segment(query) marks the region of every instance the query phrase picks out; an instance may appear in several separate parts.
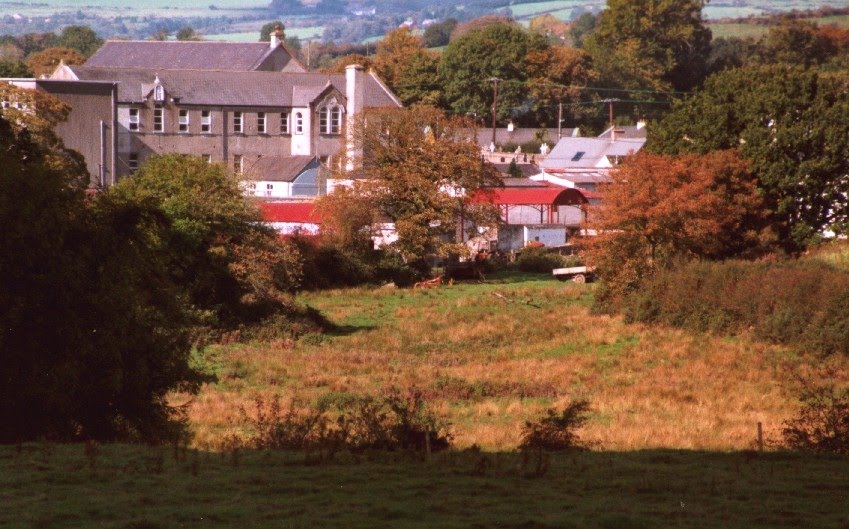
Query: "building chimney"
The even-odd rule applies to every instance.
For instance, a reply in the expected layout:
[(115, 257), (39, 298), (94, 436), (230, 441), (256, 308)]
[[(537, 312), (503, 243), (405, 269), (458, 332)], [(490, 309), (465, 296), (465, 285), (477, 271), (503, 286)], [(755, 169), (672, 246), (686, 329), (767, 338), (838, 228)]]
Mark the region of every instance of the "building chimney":
[(274, 49), (281, 45), (285, 39), (285, 35), (281, 27), (278, 23), (270, 35), (270, 48)]
[(353, 142), (353, 126), (356, 118), (364, 108), (364, 74), (363, 67), (359, 65), (348, 65), (345, 70), (346, 78), (346, 88), (345, 95), (347, 100), (346, 113), (346, 119), (347, 149), (348, 161), (346, 169), (351, 171), (354, 167), (354, 160), (361, 156), (361, 152), (358, 152)]

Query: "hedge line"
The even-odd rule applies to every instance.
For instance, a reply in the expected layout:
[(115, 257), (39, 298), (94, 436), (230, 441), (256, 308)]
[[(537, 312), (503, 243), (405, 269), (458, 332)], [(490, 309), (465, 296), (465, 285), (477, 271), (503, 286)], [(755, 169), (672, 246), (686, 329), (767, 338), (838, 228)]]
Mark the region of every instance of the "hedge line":
[(798, 346), (812, 352), (824, 354), (849, 353), (849, 274), (819, 262), (798, 260), (792, 261), (758, 262), (733, 261), (719, 262), (695, 262), (674, 269), (658, 272), (644, 282), (640, 290), (630, 295), (621, 308), (627, 320), (651, 323), (664, 323), (699, 331), (734, 334), (749, 331), (758, 337), (771, 342)]

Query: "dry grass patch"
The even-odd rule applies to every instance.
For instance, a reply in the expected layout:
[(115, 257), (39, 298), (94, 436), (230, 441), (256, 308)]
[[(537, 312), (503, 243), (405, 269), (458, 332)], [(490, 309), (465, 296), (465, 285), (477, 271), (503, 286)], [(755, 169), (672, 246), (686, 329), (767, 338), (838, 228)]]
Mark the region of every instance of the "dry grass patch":
[(620, 318), (590, 314), (593, 286), (564, 285), (553, 281), (539, 280), (520, 283), (461, 284), (430, 291), (350, 289), (302, 295), (302, 301), (321, 310), (339, 326), (339, 331), (316, 341), (288, 343), (217, 346), (207, 352), (218, 367), (219, 382), (206, 386), (188, 410), (199, 442), (211, 442), (257, 394), (312, 402), (339, 394), (378, 394), (390, 387), (419, 387), (427, 396), (432, 409), (452, 423), (458, 447), (476, 444), (487, 450), (512, 450), (517, 446), (523, 421), (540, 415), (547, 408), (581, 398), (589, 399), (594, 410), (582, 438), (608, 450), (667, 448), (726, 450), (750, 448), (759, 421), (772, 434), (797, 411), (797, 403), (787, 391), (788, 371), (817, 360), (790, 354), (787, 349), (741, 339), (695, 336), (679, 330), (625, 324)]

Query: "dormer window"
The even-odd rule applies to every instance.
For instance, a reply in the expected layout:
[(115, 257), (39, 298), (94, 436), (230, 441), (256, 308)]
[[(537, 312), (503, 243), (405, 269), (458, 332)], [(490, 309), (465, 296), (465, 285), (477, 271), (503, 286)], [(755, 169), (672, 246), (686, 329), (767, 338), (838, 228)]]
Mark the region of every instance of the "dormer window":
[(332, 104), (322, 107), (319, 112), (319, 120), (320, 132), (323, 134), (339, 134), (341, 129), (341, 118), (342, 112), (341, 108), (338, 104), (332, 103)]
[(161, 84), (157, 84), (154, 88), (154, 101), (161, 103), (165, 101), (165, 92), (164, 88)]

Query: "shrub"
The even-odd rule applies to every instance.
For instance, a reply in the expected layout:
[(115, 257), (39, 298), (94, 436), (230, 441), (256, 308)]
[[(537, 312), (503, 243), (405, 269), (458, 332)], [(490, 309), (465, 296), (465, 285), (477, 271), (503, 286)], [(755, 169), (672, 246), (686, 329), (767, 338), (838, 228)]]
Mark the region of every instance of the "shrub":
[(255, 412), (252, 416), (243, 408), (241, 413), (251, 436), (247, 442), (251, 447), (262, 449), (279, 449), (321, 454), (322, 458), (329, 458), (343, 450), (353, 453), (368, 451), (408, 451), (412, 452), (441, 451), (450, 447), (452, 439), (448, 426), (428, 411), (423, 394), (417, 390), (411, 390), (405, 395), (393, 388), (380, 398), (349, 395), (322, 398), (314, 408), (299, 409), (294, 401), (285, 412), (276, 397), (267, 403), (261, 397), (255, 400)]
[(789, 260), (766, 262), (727, 261), (723, 263), (696, 262), (656, 272), (618, 305), (628, 321), (665, 323), (702, 332), (731, 333), (751, 331), (759, 338), (776, 343), (796, 345), (821, 354), (849, 353), (849, 273), (815, 261)]
[(546, 416), (535, 421), (528, 421), (523, 428), (519, 448), (523, 451), (535, 450), (556, 451), (583, 450), (587, 448), (580, 440), (576, 431), (587, 422), (590, 408), (589, 402), (585, 400), (579, 400), (571, 403), (558, 414), (554, 409), (547, 410)]
[(558, 254), (550, 252), (550, 250), (544, 247), (529, 247), (523, 249), (516, 262), (519, 269), (524, 272), (551, 273), (552, 269), (562, 267), (564, 263), (564, 258)]
[(796, 377), (801, 386), (800, 398), (802, 406), (797, 416), (785, 422), (782, 432), (786, 444), (791, 448), (809, 451), (849, 455), (849, 386), (841, 387), (834, 381), (836, 373), (832, 369), (826, 368), (824, 375), (815, 378)]

